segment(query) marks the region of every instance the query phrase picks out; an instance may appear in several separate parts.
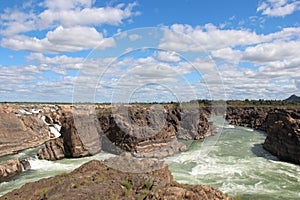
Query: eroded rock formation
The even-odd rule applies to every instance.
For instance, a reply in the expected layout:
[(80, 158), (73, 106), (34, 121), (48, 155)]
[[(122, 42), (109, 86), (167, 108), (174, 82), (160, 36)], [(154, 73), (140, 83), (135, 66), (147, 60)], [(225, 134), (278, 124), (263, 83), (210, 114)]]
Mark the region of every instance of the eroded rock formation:
[(57, 160), (61, 159), (65, 157), (70, 158), (75, 158), (87, 156), (97, 154), (101, 149), (101, 139), (98, 131), (93, 121), (95, 117), (88, 115), (78, 115), (76, 119), (74, 119), (72, 113), (65, 113), (61, 123), (62, 123), (61, 132), (60, 130), (61, 137), (45, 142), (45, 148), (43, 148), (38, 151), (38, 155), (40, 159)]
[(23, 170), (25, 171), (31, 168), (30, 164), (27, 159), (21, 160), (17, 159), (19, 158), (15, 158), (6, 161), (0, 164), (0, 183), (6, 181), (10, 180), (13, 177), (17, 175), (23, 171)]
[(266, 139), (263, 145), (264, 148), (271, 153), (276, 156), (281, 160), (290, 162), (300, 164), (300, 110), (284, 110), (280, 109), (269, 113), (266, 119), (266, 125), (267, 129), (266, 130), (268, 134)]
[(200, 110), (190, 109), (192, 110), (184, 110), (177, 106), (169, 105), (160, 107), (144, 106), (103, 107), (102, 107), (93, 112), (87, 108), (83, 106), (75, 108), (74, 113), (64, 113), (60, 118), (62, 126), (60, 133), (62, 137), (46, 142), (46, 147), (38, 152), (39, 158), (44, 159), (53, 160), (60, 159), (64, 157), (80, 157), (95, 154), (102, 150), (119, 154), (124, 151), (133, 153), (137, 157), (153, 157), (160, 158), (168, 156), (178, 152), (186, 150), (186, 146), (177, 140), (179, 139), (194, 140), (202, 139), (214, 133), (212, 126), (203, 115)]
[(7, 161), (1, 164), (0, 165), (0, 182), (6, 181), (13, 177), (14, 176), (22, 172), (22, 167), (20, 162), (18, 158), (16, 158)]
[(0, 113), (0, 136), (1, 140), (0, 145), (0, 156), (17, 153), (17, 152), (30, 147), (38, 146), (42, 144), (46, 141), (50, 139), (49, 134), (49, 130), (47, 126), (43, 123), (41, 119), (31, 116), (19, 117), (12, 113)]
[[(24, 149), (40, 145), (45, 142), (45, 148), (41, 149), (38, 154), (41, 159), (55, 160), (67, 157), (79, 157), (96, 154), (102, 149), (109, 152), (119, 153), (126, 151), (132, 152), (136, 157), (165, 157), (186, 149), (185, 145), (178, 141), (178, 139), (191, 140), (195, 140), (202, 139), (214, 133), (212, 126), (206, 119), (207, 110), (199, 110), (194, 107), (188, 108), (172, 105), (157, 105), (129, 106), (116, 111), (113, 106), (80, 105), (17, 105), (2, 104), (0, 107), (0, 118), (2, 119), (0, 123), (0, 133), (3, 138), (0, 145), (0, 156), (17, 152)], [(11, 132), (15, 133), (13, 136)]]
[(188, 110), (183, 111), (180, 107), (170, 105), (165, 107), (155, 108), (144, 106), (137, 106), (123, 107), (118, 110), (109, 110), (105, 109), (99, 110), (98, 117), (101, 129), (107, 139), (103, 139), (103, 141), (109, 141), (103, 144), (103, 148), (108, 151), (112, 150), (116, 151), (115, 146), (126, 151), (131, 152), (138, 157), (155, 157), (160, 158), (168, 156), (181, 151), (185, 151), (186, 149), (185, 145), (179, 142), (178, 139), (201, 139), (214, 133), (213, 132), (207, 120), (201, 113), (194, 110), (186, 111)]
[(42, 145), (46, 141), (60, 136), (61, 122), (61, 118), (65, 112), (71, 112), (72, 105), (60, 105), (38, 104), (8, 104), (0, 104), (0, 135), (1, 139), (0, 146), (0, 156), (8, 155), (13, 154), (25, 149)]

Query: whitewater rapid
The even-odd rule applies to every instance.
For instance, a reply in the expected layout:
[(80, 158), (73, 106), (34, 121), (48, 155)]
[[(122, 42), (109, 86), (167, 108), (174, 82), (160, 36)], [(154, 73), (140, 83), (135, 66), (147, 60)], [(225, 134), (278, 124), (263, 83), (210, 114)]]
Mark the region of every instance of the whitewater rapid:
[(93, 156), (89, 157), (69, 159), (65, 159), (56, 161), (40, 160), (37, 158), (36, 153), (40, 147), (34, 148), (26, 150), (18, 154), (1, 158), (1, 161), (7, 160), (16, 157), (21, 158), (29, 158), (30, 166), (31, 164), (31, 169), (21, 173), (21, 174), (13, 178), (11, 181), (7, 182), (0, 183), (0, 196), (1, 196), (13, 190), (14, 189), (19, 188), (26, 183), (36, 181), (42, 178), (45, 178), (65, 173), (70, 172), (76, 168), (89, 161), (95, 159), (100, 160), (104, 160), (114, 156), (113, 154), (105, 153), (103, 152)]
[(176, 181), (183, 183), (211, 185), (232, 196), (244, 199), (285, 199), (289, 200), (296, 199), (300, 199), (300, 166), (279, 161), (278, 159), (267, 152), (262, 148), (262, 144), (267, 136), (262, 132), (256, 131), (252, 129), (224, 124), (221, 135), (214, 136), (208, 139), (214, 140), (214, 137), (218, 137), (216, 144), (211, 148), (207, 156), (201, 156), (201, 141), (196, 141), (192, 143), (188, 151), (165, 159)]

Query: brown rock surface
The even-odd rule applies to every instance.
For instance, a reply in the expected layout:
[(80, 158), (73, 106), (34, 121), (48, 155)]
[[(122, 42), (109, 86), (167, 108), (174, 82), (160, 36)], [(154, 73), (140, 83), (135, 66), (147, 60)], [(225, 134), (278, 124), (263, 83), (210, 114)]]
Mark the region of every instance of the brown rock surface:
[[(102, 162), (93, 160), (72, 171), (71, 173), (40, 180), (32, 183), (28, 183), (21, 187), (1, 197), (0, 199), (30, 199), (34, 200), (47, 199), (49, 200), (54, 199), (108, 199), (180, 199), (203, 199), (207, 200), (212, 199), (219, 200), (223, 199), (224, 200), (231, 199), (218, 190), (208, 186), (193, 185), (195, 186), (180, 184), (174, 181), (170, 172), (166, 164), (156, 164), (162, 161), (156, 161), (144, 160), (148, 164), (161, 167), (149, 172), (133, 173), (123, 172), (109, 167)], [(127, 165), (130, 166), (130, 163), (134, 163), (135, 168), (139, 168), (138, 163), (142, 163), (141, 161), (131, 160), (126, 157), (124, 161), (120, 161), (124, 158), (118, 158), (118, 162), (125, 163), (128, 161)]]
[(52, 160), (59, 160), (65, 158), (65, 152), (63, 140), (62, 138), (58, 138), (45, 142), (45, 147), (41, 149), (38, 150), (38, 155), (39, 159)]
[(266, 119), (266, 125), (267, 129), (266, 130), (268, 134), (266, 139), (263, 145), (264, 148), (271, 153), (276, 156), (281, 160), (290, 162), (300, 164), (300, 110), (285, 110), (279, 109), (269, 113)]
[[(65, 157), (80, 157), (89, 155), (93, 155), (102, 149), (117, 153), (128, 151), (139, 157), (156, 157), (160, 158), (165, 157), (186, 149), (185, 145), (179, 142), (178, 139), (193, 140), (198, 140), (213, 134), (211, 127), (203, 113), (199, 110), (195, 109), (183, 109), (178, 106), (172, 105), (157, 105), (129, 106), (124, 109), (112, 111), (115, 108), (111, 106), (79, 105), (34, 105), (4, 104), (0, 106), (0, 129), (0, 133), (3, 139), (0, 144), (0, 155), (7, 155), (31, 147), (40, 145), (46, 141), (45, 148), (39, 151), (39, 157), (43, 159), (55, 160)], [(49, 132), (58, 126), (62, 128), (60, 130), (61, 138), (53, 139), (54, 135)]]
[(0, 183), (8, 180), (14, 176), (22, 172), (22, 167), (20, 162), (18, 158), (14, 158), (16, 159), (7, 160), (6, 162), (0, 164)]
[(88, 116), (82, 115), (78, 115), (76, 119), (76, 123), (71, 113), (64, 113), (61, 124), (62, 124), (61, 132), (61, 137), (55, 139), (50, 141), (46, 142), (44, 148), (39, 150), (38, 155), (40, 159), (57, 160), (61, 159), (65, 157), (70, 158), (75, 158), (87, 156), (97, 154), (101, 149), (101, 143), (99, 134), (94, 123), (95, 122), (90, 120), (95, 118)]
[(0, 156), (6, 155), (13, 154), (25, 149), (38, 146), (51, 139), (55, 136), (52, 131), (55, 127), (55, 129), (61, 125), (60, 121), (63, 116), (63, 112), (71, 112), (72, 105), (61, 105), (39, 104), (18, 104), (4, 103), (0, 105), (0, 135), (1, 139), (0, 144)]
[(42, 144), (46, 141), (50, 139), (48, 129), (43, 122), (39, 118), (32, 116), (17, 117), (14, 113), (0, 113), (0, 139), (1, 137), (0, 146), (0, 156), (16, 153), (27, 148), (38, 146)]
[(210, 125), (205, 117), (201, 113), (194, 110), (187, 110), (183, 111), (179, 106), (168, 105), (168, 106), (155, 107), (149, 106), (133, 106), (109, 109), (98, 109), (98, 117), (101, 129), (105, 136), (103, 139), (104, 143), (102, 148), (107, 151), (119, 151), (115, 147), (131, 152), (138, 157), (155, 157), (160, 158), (168, 156), (186, 149), (185, 145), (179, 142), (177, 139), (201, 139), (213, 133), (210, 130)]

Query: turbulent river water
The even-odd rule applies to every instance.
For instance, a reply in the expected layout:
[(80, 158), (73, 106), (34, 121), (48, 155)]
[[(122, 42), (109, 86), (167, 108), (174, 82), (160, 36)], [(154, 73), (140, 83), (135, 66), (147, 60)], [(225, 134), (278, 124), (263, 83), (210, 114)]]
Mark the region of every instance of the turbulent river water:
[[(225, 124), (219, 134), (208, 138), (205, 142), (217, 143), (209, 149), (210, 151), (203, 154), (203, 141), (195, 141), (189, 144), (188, 151), (166, 158), (165, 161), (169, 164), (169, 168), (172, 173), (175, 180), (182, 183), (211, 185), (234, 197), (241, 197), (241, 199), (285, 199), (289, 200), (294, 199), (300, 199), (300, 166), (278, 161), (275, 157), (264, 151), (261, 144), (264, 140), (266, 136), (264, 133), (243, 127), (236, 127), (231, 125)], [(0, 196), (29, 182), (35, 181), (39, 179), (71, 171), (82, 164), (90, 160), (95, 159), (103, 160), (114, 155), (106, 153), (100, 153), (95, 156), (77, 159), (66, 159), (58, 161), (52, 161), (38, 160), (35, 156), (37, 149), (30, 149), (15, 155), (0, 158), (0, 161), (15, 157), (23, 158), (30, 157), (30, 162), (32, 169), (22, 173), (9, 182), (0, 183)]]

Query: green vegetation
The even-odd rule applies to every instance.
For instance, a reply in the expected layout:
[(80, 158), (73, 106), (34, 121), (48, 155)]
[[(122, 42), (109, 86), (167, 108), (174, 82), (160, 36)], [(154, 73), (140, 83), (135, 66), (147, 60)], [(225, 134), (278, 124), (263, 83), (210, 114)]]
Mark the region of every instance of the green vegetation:
[(132, 187), (132, 183), (128, 181), (125, 181), (121, 183), (127, 190), (130, 190)]
[(152, 185), (153, 184), (148, 181), (146, 181), (144, 185), (147, 190), (151, 190), (150, 189)]
[(58, 184), (62, 182), (63, 180), (63, 178), (58, 177), (55, 179), (55, 183)]
[(48, 188), (43, 188), (40, 192), (40, 196), (44, 196), (48, 191)]
[(132, 183), (128, 181), (125, 181), (120, 184), (123, 185), (126, 189), (124, 192), (124, 196), (126, 196), (126, 197), (130, 195), (131, 190), (132, 186)]
[(254, 107), (258, 106), (271, 107), (284, 107), (282, 108), (289, 107), (300, 107), (300, 101), (279, 100), (265, 100), (261, 99), (257, 100), (250, 100), (246, 99), (245, 101), (237, 100), (230, 100), (226, 102), (227, 104), (227, 106), (231, 106), (246, 107)]

